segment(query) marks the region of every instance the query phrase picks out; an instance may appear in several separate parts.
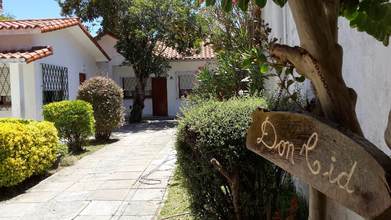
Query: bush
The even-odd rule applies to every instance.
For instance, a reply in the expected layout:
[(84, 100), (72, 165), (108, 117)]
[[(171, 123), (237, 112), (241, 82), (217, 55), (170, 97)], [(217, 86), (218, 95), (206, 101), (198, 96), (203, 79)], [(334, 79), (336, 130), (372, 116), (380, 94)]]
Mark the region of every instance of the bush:
[(74, 152), (81, 151), (83, 146), (87, 140), (89, 136), (93, 135), (94, 129), (94, 123), (93, 110), (92, 105), (88, 103), (80, 100), (74, 101), (66, 101), (56, 102), (48, 104), (43, 107), (43, 113), (45, 120), (53, 122), (56, 128), (58, 129), (60, 137), (66, 140), (69, 148)]
[(59, 142), (56, 129), (52, 123), (48, 122), (41, 122), (13, 119), (0, 119), (0, 187), (7, 187), (15, 185), (34, 175), (40, 174), (49, 169), (53, 164), (57, 157)]
[(95, 138), (98, 140), (104, 140), (104, 141), (109, 139), (113, 129), (118, 128), (123, 125), (124, 119), (123, 95), (123, 91), (113, 80), (103, 77), (95, 77), (91, 79), (86, 81), (85, 81), (79, 89), (78, 99), (86, 101), (92, 104), (94, 111), (94, 116), (96, 121), (95, 128)]
[[(293, 186), (289, 176), (285, 172), (254, 153), (246, 149), (245, 144), (246, 131), (250, 124), (252, 112), (259, 106), (265, 107), (265, 100), (257, 98), (235, 98), (225, 102), (210, 100), (184, 110), (179, 122), (176, 146), (177, 150), (179, 167), (185, 176), (185, 182), (191, 198), (191, 206), (193, 214), (201, 219), (235, 219), (235, 209), (242, 219), (268, 219), (277, 212), (280, 216), (285, 217), (289, 214), (288, 210), (291, 200), (294, 196)], [(212, 158), (215, 164), (221, 164), (221, 172), (212, 165)], [(233, 179), (228, 180), (223, 173)]]

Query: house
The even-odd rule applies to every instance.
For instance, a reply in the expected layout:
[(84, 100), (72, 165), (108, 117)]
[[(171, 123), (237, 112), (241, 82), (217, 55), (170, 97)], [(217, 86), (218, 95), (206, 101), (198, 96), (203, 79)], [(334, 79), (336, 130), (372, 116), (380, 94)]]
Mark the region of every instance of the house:
[[(111, 78), (123, 88), (125, 97), (124, 104), (126, 109), (130, 109), (132, 102), (132, 93), (135, 87), (135, 79), (132, 67), (123, 65), (124, 58), (116, 52), (115, 45), (117, 41), (116, 37), (110, 34), (105, 34), (97, 39), (93, 38), (86, 28), (82, 25), (79, 18), (60, 18), (58, 19), (43, 19), (4, 21), (0, 21), (0, 117), (17, 117), (29, 119), (42, 119), (42, 106), (51, 102), (76, 98), (79, 85), (88, 78), (98, 75), (103, 75)], [(195, 75), (199, 68), (212, 61), (214, 57), (214, 52), (210, 46), (204, 46), (200, 54), (183, 57), (174, 50), (170, 49), (166, 50), (165, 54), (170, 60), (171, 68), (165, 76), (151, 77), (146, 88), (147, 98), (145, 102), (144, 116), (176, 116), (182, 103), (181, 97), (186, 94), (192, 89)]]
[[(169, 59), (171, 68), (165, 76), (154, 76), (152, 73), (146, 87), (146, 94), (145, 107), (143, 111), (143, 116), (176, 116), (183, 101), (182, 97), (191, 91), (195, 80), (195, 75), (200, 68), (210, 63), (214, 60), (214, 52), (210, 45), (204, 45), (201, 49), (200, 53), (189, 56), (182, 56), (172, 49), (168, 47), (164, 52), (164, 56)], [(98, 37), (98, 43), (108, 54), (112, 59), (107, 63), (100, 63), (100, 73), (107, 75), (111, 78), (124, 89), (124, 100), (125, 109), (129, 110), (133, 103), (132, 96), (135, 90), (136, 80), (134, 72), (131, 66), (123, 65), (125, 59), (116, 51), (115, 46), (118, 40), (113, 34), (108, 33)]]
[(96, 42), (78, 18), (61, 18), (59, 19), (46, 19), (26, 20), (6, 21), (0, 22), (0, 117), (16, 117), (32, 119), (42, 119), (42, 105), (50, 102), (68, 99), (75, 99), (80, 82), (94, 75), (98, 71), (97, 63), (102, 62), (108, 62), (110, 59), (106, 53)]

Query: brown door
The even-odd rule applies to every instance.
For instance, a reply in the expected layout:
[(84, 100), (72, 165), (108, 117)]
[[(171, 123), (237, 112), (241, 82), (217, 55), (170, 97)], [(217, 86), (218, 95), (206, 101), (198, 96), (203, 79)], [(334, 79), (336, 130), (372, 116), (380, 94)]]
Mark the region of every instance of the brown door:
[(152, 95), (153, 111), (153, 115), (156, 116), (166, 116), (168, 115), (167, 106), (167, 85), (166, 78), (160, 77), (156, 77), (158, 78), (152, 78)]

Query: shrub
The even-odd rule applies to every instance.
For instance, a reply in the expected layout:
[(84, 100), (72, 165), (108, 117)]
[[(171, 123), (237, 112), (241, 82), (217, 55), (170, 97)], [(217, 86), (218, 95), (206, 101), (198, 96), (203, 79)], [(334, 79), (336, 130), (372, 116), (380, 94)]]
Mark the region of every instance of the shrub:
[[(242, 219), (268, 219), (277, 212), (281, 215), (286, 217), (290, 202), (294, 195), (293, 186), (289, 176), (285, 172), (254, 153), (246, 149), (245, 144), (246, 131), (250, 124), (252, 112), (259, 106), (265, 107), (265, 100), (257, 98), (235, 98), (225, 102), (210, 100), (187, 109), (183, 110), (183, 115), (179, 121), (176, 147), (177, 149), (179, 167), (185, 176), (185, 183), (191, 197), (191, 206), (193, 214), (201, 219), (235, 219), (235, 210)], [(217, 170), (219, 163), (222, 171)], [(230, 176), (230, 180), (223, 176)]]
[(42, 173), (51, 167), (57, 157), (59, 142), (56, 129), (52, 123), (48, 122), (41, 122), (13, 119), (0, 119), (0, 187), (7, 187), (15, 185), (23, 181), (30, 176)]
[(96, 121), (95, 128), (95, 138), (98, 140), (108, 140), (114, 128), (118, 128), (123, 125), (124, 119), (123, 95), (123, 91), (113, 80), (103, 77), (95, 77), (91, 79), (86, 81), (85, 81), (79, 89), (78, 99), (84, 100), (92, 104), (94, 111), (94, 116)]
[(81, 151), (83, 146), (88, 138), (88, 137), (92, 135), (94, 131), (94, 123), (93, 110), (92, 105), (88, 103), (80, 100), (74, 101), (66, 101), (56, 102), (48, 104), (43, 107), (43, 113), (45, 120), (53, 122), (56, 128), (58, 129), (60, 137), (66, 140), (69, 148), (74, 152)]

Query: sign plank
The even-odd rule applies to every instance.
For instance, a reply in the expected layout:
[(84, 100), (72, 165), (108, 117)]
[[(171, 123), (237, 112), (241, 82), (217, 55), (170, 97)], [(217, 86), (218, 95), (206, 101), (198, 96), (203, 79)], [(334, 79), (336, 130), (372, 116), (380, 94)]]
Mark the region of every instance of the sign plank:
[(391, 159), (367, 140), (349, 132), (339, 130), (308, 115), (286, 112), (267, 112), (260, 109), (253, 113), (253, 122), (248, 131), (246, 143), (248, 149), (262, 156), (293, 175), (298, 177), (329, 197), (366, 218), (376, 218), (391, 208), (391, 171)]

